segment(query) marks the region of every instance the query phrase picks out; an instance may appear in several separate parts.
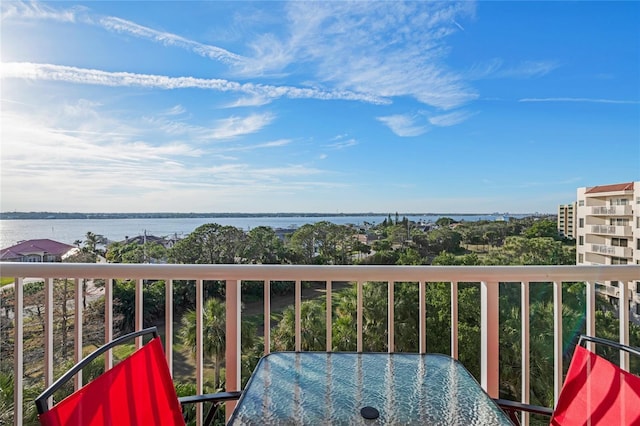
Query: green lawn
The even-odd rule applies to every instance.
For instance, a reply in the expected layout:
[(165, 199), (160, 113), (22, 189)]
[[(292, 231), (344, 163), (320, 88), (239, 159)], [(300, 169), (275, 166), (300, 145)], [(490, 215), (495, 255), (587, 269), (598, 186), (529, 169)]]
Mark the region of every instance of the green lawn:
[(14, 282), (14, 278), (10, 277), (0, 277), (0, 286), (2, 286), (13, 283)]

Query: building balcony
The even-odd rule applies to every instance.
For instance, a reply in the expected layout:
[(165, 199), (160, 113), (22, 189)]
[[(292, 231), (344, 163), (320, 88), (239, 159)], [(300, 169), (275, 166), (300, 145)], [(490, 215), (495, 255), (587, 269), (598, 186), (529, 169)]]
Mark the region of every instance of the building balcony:
[[(174, 281), (188, 280), (195, 288), (196, 334), (195, 378), (196, 392), (202, 392), (205, 379), (205, 367), (202, 350), (203, 330), (204, 282), (216, 280), (222, 283), (226, 300), (225, 386), (227, 391), (241, 390), (242, 383), (241, 370), (241, 282), (246, 281), (261, 282), (264, 288), (263, 318), (271, 318), (271, 284), (275, 281), (291, 282), (294, 289), (295, 331), (295, 351), (302, 351), (302, 287), (305, 282), (324, 283), (326, 300), (323, 316), (326, 323), (326, 351), (333, 351), (332, 302), (336, 298), (334, 283), (352, 282), (358, 295), (353, 313), (357, 317), (355, 351), (362, 352), (366, 347), (363, 319), (366, 303), (363, 287), (366, 283), (384, 286), (386, 295), (386, 344), (388, 352), (395, 352), (398, 319), (394, 294), (399, 286), (416, 286), (419, 296), (415, 308), (418, 315), (416, 352), (426, 353), (428, 349), (427, 308), (424, 296), (433, 283), (444, 283), (450, 290), (450, 342), (449, 355), (458, 359), (461, 352), (473, 345), (479, 346), (480, 359), (477, 380), (491, 397), (498, 397), (502, 391), (500, 347), (501, 334), (514, 331), (505, 330), (500, 320), (499, 300), (502, 290), (517, 289), (520, 295), (519, 311), (520, 359), (515, 367), (521, 372), (517, 386), (522, 402), (529, 402), (532, 388), (531, 371), (535, 360), (530, 357), (531, 343), (540, 336), (530, 335), (530, 322), (535, 321), (535, 312), (530, 312), (530, 288), (545, 282), (552, 293), (553, 330), (544, 331), (552, 335), (553, 378), (548, 378), (553, 385), (554, 402), (558, 397), (563, 381), (563, 358), (567, 336), (563, 336), (563, 289), (569, 283), (580, 283), (584, 287), (585, 301), (584, 322), (587, 335), (596, 335), (596, 281), (635, 282), (640, 276), (640, 265), (602, 266), (319, 266), (261, 265), (75, 264), (71, 263), (54, 264), (2, 263), (2, 277), (15, 277), (11, 323), (13, 327), (14, 425), (24, 425), (23, 405), (26, 362), (39, 364), (43, 372), (43, 387), (54, 381), (54, 334), (53, 297), (54, 279), (67, 278), (75, 289), (74, 301), (68, 305), (75, 319), (73, 330), (74, 353), (77, 360), (83, 356), (83, 317), (97, 313), (84, 311), (82, 297), (82, 286), (86, 279), (104, 279), (104, 341), (114, 339), (114, 280), (119, 279), (133, 280), (135, 284), (135, 308), (131, 314), (136, 329), (143, 329), (145, 305), (143, 290), (146, 280), (165, 280), (165, 307), (156, 307), (164, 310), (164, 343), (167, 360), (172, 372), (174, 365)], [(30, 307), (25, 305), (24, 282), (35, 278), (44, 282), (44, 308), (41, 313), (44, 354), (42, 359), (24, 359), (24, 335), (25, 321), (33, 313)], [(468, 283), (478, 286), (480, 296), (479, 319), (479, 341), (463, 341), (460, 336), (464, 334), (459, 327), (459, 287)], [(619, 342), (629, 344), (629, 311), (622, 309), (619, 314)], [(272, 347), (270, 321), (265, 321), (263, 333), (265, 353)], [(620, 292), (620, 307), (628, 304), (628, 292)], [(629, 369), (629, 357), (622, 355), (620, 361), (621, 367)], [(105, 359), (105, 367), (109, 369), (113, 362), (111, 355)], [(80, 376), (75, 384), (77, 389), (83, 381)], [(202, 413), (197, 413), (198, 422), (202, 421)], [(234, 403), (229, 402), (228, 414)]]
[(630, 247), (625, 247), (613, 246), (601, 244), (591, 244), (591, 251), (597, 253), (618, 257), (627, 258), (631, 258), (633, 255), (633, 249)]
[(624, 237), (633, 237), (633, 231), (631, 226), (625, 226), (603, 225), (591, 225), (591, 233), (604, 235)]
[(632, 205), (612, 205), (610, 206), (597, 206), (591, 207), (591, 215), (598, 216), (632, 216)]

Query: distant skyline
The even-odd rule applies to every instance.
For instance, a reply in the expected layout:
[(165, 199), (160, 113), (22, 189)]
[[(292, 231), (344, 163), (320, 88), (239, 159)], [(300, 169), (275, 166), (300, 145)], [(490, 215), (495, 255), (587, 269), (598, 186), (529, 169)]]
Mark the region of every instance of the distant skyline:
[(1, 2), (1, 70), (0, 211), (108, 212), (316, 212), (329, 214), (363, 212), (460, 212), (555, 213), (558, 205), (576, 201), (576, 188), (640, 180), (640, 2), (304, 2), (153, 2), (27, 2)]

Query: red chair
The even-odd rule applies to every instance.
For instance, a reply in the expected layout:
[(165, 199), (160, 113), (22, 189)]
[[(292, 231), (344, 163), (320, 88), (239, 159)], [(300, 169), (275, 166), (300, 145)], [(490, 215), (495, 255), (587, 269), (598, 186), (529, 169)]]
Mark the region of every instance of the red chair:
[(515, 424), (520, 424), (515, 412), (522, 411), (550, 416), (550, 425), (556, 426), (579, 425), (631, 425), (640, 426), (640, 377), (623, 370), (618, 366), (582, 346), (588, 342), (608, 346), (640, 357), (640, 349), (596, 337), (580, 336), (554, 411), (545, 407), (534, 406), (501, 399), (496, 400), (498, 404), (510, 417)]
[[(41, 425), (46, 426), (79, 425), (86, 426), (119, 425), (185, 425), (182, 409), (182, 405), (208, 402), (212, 404), (204, 422), (205, 426), (212, 422), (218, 405), (225, 401), (238, 399), (241, 392), (227, 392), (178, 398), (172, 380), (156, 328), (153, 327), (125, 335), (104, 345), (78, 363), (50, 386), (35, 400)], [(153, 335), (152, 339), (138, 350), (91, 382), (51, 407), (48, 401), (53, 394), (95, 358), (114, 347), (145, 335)]]

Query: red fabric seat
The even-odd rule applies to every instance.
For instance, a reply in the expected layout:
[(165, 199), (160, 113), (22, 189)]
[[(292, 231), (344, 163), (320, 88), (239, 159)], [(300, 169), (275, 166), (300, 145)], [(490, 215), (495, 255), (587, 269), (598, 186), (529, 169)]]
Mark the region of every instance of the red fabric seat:
[(640, 425), (640, 377), (634, 375), (579, 345), (576, 348), (550, 424), (555, 426), (578, 425)]
[(90, 426), (113, 425), (123, 426), (132, 425), (185, 425), (181, 409), (164, 356), (162, 345), (159, 337), (155, 337), (151, 341), (96, 379), (63, 400), (39, 416), (41, 424), (47, 426)]
[(597, 425), (610, 426), (640, 426), (640, 377), (626, 371), (583, 346), (590, 343), (604, 346), (640, 358), (640, 348), (630, 346), (602, 338), (581, 335), (576, 347), (561, 391), (555, 409), (503, 399), (496, 399), (497, 404), (506, 412), (515, 425), (520, 425), (519, 412), (536, 414), (549, 417), (551, 426), (593, 426)]

